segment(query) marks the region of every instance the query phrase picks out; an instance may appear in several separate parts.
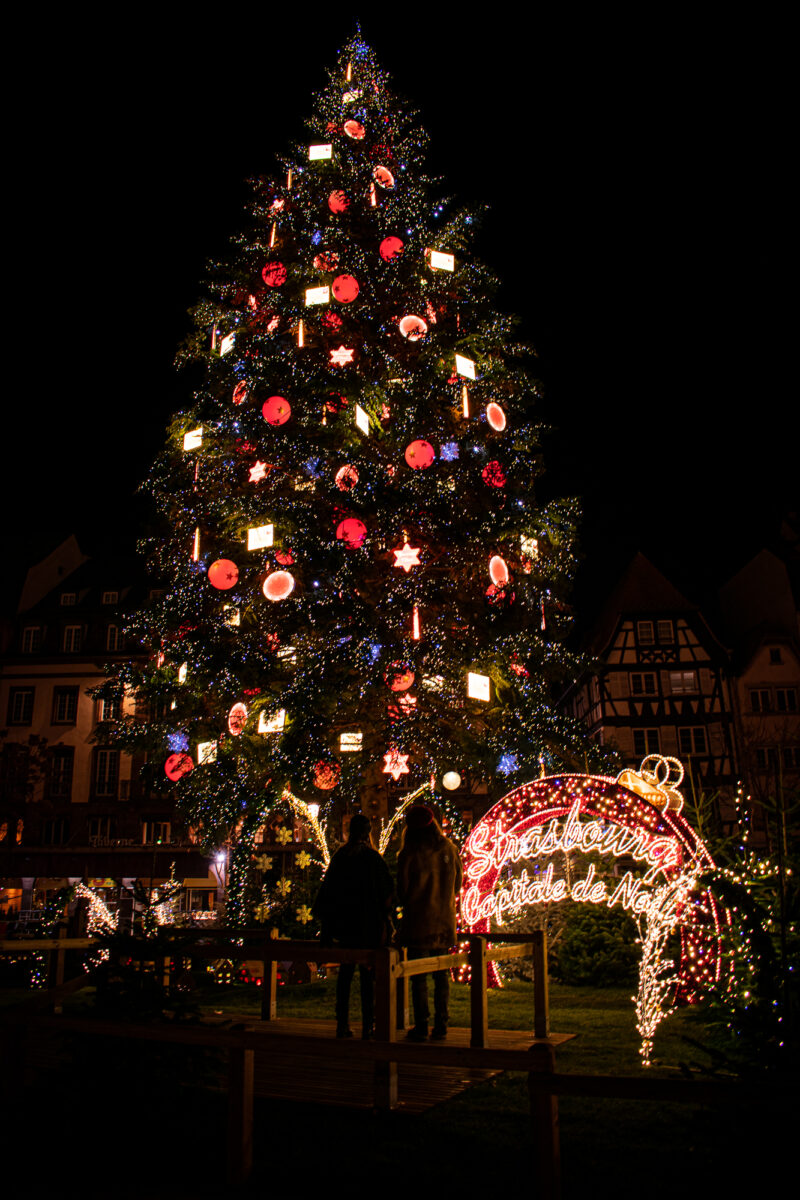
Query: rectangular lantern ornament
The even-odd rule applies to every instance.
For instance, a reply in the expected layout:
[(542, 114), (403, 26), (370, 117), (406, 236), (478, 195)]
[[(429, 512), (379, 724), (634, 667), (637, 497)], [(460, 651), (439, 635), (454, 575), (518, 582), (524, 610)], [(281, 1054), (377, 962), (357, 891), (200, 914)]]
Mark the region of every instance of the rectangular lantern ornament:
[(536, 560), (538, 553), (538, 539), (533, 537), (522, 534), (520, 538), (521, 555), (531, 560)]
[(217, 741), (209, 741), (211, 742), (198, 743), (197, 750), (197, 757), (198, 765), (209, 763), (216, 761), (217, 753)]
[(311, 161), (332, 159), (332, 144), (314, 144), (309, 146), (309, 160)]
[(274, 524), (267, 524), (261, 526), (248, 528), (247, 533), (247, 550), (255, 550), (265, 548), (273, 545), (274, 531)]
[(184, 451), (188, 451), (197, 449), (201, 446), (202, 442), (203, 427), (198, 428), (184, 433), (183, 446)]
[(432, 268), (441, 270), (454, 271), (454, 255), (442, 252), (430, 250), (430, 264)]
[(455, 357), (456, 373), (461, 376), (475, 381), (476, 376), (475, 365), (474, 361), (456, 353)]
[(362, 750), (363, 734), (359, 730), (358, 732), (345, 732), (340, 735), (340, 752), (359, 752)]
[(360, 405), (356, 404), (355, 409), (355, 422), (358, 428), (365, 434), (369, 434), (369, 420), (368, 415), (366, 412)]
[(235, 343), (235, 335), (231, 333), (223, 337), (220, 343), (220, 355), (223, 356), (230, 352), (233, 348)]
[(307, 288), (305, 294), (305, 300), (306, 306), (325, 304), (330, 303), (330, 290), (329, 286), (320, 286), (313, 288)]
[(273, 716), (267, 717), (266, 713), (261, 711), (257, 728), (258, 733), (262, 734), (279, 733), (284, 730), (286, 714), (285, 710), (279, 710)]
[(490, 701), (490, 689), (491, 685), (490, 678), (473, 672), (468, 672), (468, 697), (474, 699), (485, 701)]

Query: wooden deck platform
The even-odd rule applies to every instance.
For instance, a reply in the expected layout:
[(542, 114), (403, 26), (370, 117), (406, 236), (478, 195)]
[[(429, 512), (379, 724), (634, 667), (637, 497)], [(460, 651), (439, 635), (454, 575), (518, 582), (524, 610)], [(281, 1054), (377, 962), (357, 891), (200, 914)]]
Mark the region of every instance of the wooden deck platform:
[[(254, 1064), (254, 1091), (256, 1096), (370, 1109), (374, 1104), (373, 1063), (357, 1054), (335, 1058), (316, 1056), (305, 1048), (299, 1053), (292, 1048), (292, 1038), (335, 1040), (335, 1021), (278, 1018), (268, 1022), (245, 1022), (247, 1032), (264, 1032), (265, 1048), (256, 1050)], [(400, 1063), (398, 1070), (398, 1111), (420, 1113), (501, 1072), (495, 1070)], [(489, 1045), (492, 1049), (527, 1050), (536, 1040), (532, 1031), (491, 1030)], [(467, 1028), (450, 1028), (445, 1042), (428, 1042), (421, 1045), (469, 1047), (471, 1031)], [(570, 1039), (570, 1035), (555, 1035), (549, 1040), (559, 1043)], [(341, 1042), (343, 1049), (353, 1043)], [(355, 1029), (354, 1044), (359, 1037)], [(397, 1041), (405, 1040), (401, 1032)]]

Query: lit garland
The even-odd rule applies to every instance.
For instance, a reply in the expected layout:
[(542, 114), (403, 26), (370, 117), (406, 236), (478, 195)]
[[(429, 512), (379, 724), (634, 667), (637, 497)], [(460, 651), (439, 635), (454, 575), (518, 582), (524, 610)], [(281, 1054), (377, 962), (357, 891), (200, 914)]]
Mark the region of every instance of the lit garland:
[[(87, 930), (89, 936), (107, 936), (116, 932), (118, 924), (118, 914), (111, 911), (102, 899), (82, 882), (78, 882), (74, 889), (74, 895), (76, 899), (84, 899), (88, 901)], [(84, 964), (84, 969), (88, 972), (109, 958), (109, 949), (99, 949), (90, 954)]]

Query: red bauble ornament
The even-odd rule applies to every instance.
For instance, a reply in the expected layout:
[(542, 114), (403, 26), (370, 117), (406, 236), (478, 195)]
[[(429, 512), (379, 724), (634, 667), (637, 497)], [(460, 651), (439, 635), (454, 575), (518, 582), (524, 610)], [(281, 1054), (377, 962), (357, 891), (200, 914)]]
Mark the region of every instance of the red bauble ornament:
[(247, 708), (245, 704), (241, 702), (237, 702), (232, 707), (228, 715), (228, 729), (232, 736), (239, 736), (242, 732), (246, 723), (248, 714)]
[(314, 257), (313, 264), (316, 269), (332, 272), (338, 265), (339, 260), (337, 252), (332, 251), (325, 251)]
[(332, 790), (338, 783), (341, 771), (340, 765), (335, 762), (328, 762), (320, 761), (315, 765), (314, 786), (322, 790)]
[(326, 401), (326, 408), (328, 412), (337, 413), (347, 406), (348, 401), (347, 397), (339, 393), (329, 392)]
[(332, 291), (335, 299), (342, 303), (350, 303), (356, 299), (359, 293), (359, 285), (356, 279), (351, 275), (340, 275), (334, 279), (332, 286)]
[(389, 236), (380, 243), (379, 252), (384, 261), (390, 261), (402, 255), (404, 248), (404, 243), (399, 237), (393, 236)]
[(350, 205), (350, 200), (344, 191), (336, 190), (329, 195), (328, 202), (328, 206), (333, 213), (343, 213)]
[(490, 402), (487, 406), (486, 411), (487, 421), (492, 428), (497, 431), (501, 431), (505, 429), (506, 425), (506, 417), (504, 412), (500, 406), (494, 402)]
[(424, 469), (430, 466), (435, 460), (435, 452), (433, 447), (429, 442), (419, 439), (410, 443), (405, 452), (405, 458), (408, 465), (415, 469)]
[(427, 334), (427, 324), (424, 319), (415, 315), (406, 315), (399, 322), (399, 328), (402, 335), (410, 341), (416, 341), (423, 337)]
[(507, 565), (502, 557), (495, 555), (490, 558), (489, 567), (489, 572), (492, 583), (499, 587), (505, 586), (509, 580), (509, 573)]
[(343, 491), (348, 491), (352, 489), (358, 481), (359, 475), (356, 467), (348, 464), (341, 467), (337, 472), (335, 478), (336, 485)]
[(287, 271), (285, 266), (279, 261), (273, 261), (267, 263), (262, 270), (262, 277), (266, 286), (273, 288), (282, 286), (285, 282), (287, 277)]
[(513, 603), (515, 597), (515, 593), (507, 587), (497, 586), (494, 584), (490, 584), (485, 593), (490, 604), (499, 604), (503, 602)]
[(359, 548), (363, 543), (367, 534), (367, 527), (360, 519), (350, 517), (345, 519), (338, 524), (336, 530), (336, 536), (338, 540), (343, 540), (348, 547), (353, 548)]
[(482, 478), (487, 485), (499, 488), (504, 486), (506, 482), (506, 475), (500, 463), (495, 460), (491, 460), (482, 471)]
[(396, 661), (389, 665), (384, 674), (384, 680), (393, 692), (398, 692), (405, 691), (413, 685), (415, 678), (415, 674), (412, 668), (406, 663)]
[(238, 581), (239, 576), (238, 567), (232, 560), (220, 559), (212, 563), (208, 570), (208, 579), (210, 584), (220, 590), (227, 590), (234, 587)]
[(242, 404), (247, 398), (249, 385), (244, 381), (238, 383), (234, 389), (232, 397), (233, 402), (236, 406)]
[(353, 119), (344, 122), (343, 128), (346, 135), (354, 140), (362, 140), (365, 136), (365, 128), (361, 123)]
[(194, 764), (190, 755), (183, 753), (174, 753), (167, 758), (164, 765), (164, 769), (167, 776), (171, 781), (176, 782), (193, 769)]
[(275, 552), (275, 558), (278, 563), (284, 566), (291, 566), (295, 561), (293, 555), (290, 549)]
[(272, 425), (278, 426), (287, 422), (291, 415), (291, 407), (288, 401), (282, 396), (272, 396), (265, 401), (262, 407), (262, 414), (265, 420)]
[(379, 166), (374, 169), (373, 176), (376, 183), (381, 187), (385, 189), (392, 189), (395, 185), (395, 180), (393, 174), (384, 166)]
[(268, 575), (264, 582), (262, 590), (266, 598), (276, 602), (287, 598), (294, 589), (295, 583), (293, 576), (288, 571), (276, 571)]
[(343, 324), (342, 318), (336, 313), (328, 309), (321, 317), (321, 324), (328, 330), (332, 332), (338, 332), (341, 328)]

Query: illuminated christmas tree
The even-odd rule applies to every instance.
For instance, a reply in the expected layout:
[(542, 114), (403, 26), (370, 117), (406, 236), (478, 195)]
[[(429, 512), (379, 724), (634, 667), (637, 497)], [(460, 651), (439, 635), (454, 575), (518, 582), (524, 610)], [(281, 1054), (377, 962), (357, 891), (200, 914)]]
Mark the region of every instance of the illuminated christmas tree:
[(280, 178), (255, 180), (250, 222), (227, 263), (213, 266), (213, 294), (196, 309), (196, 331), (180, 361), (203, 366), (204, 380), (189, 411), (176, 415), (167, 444), (146, 485), (163, 519), (162, 535), (149, 545), (151, 563), (165, 590), (139, 618), (137, 632), (154, 657), (145, 671), (132, 668), (116, 679), (149, 701), (150, 720), (123, 723), (115, 737), (147, 751), (152, 784), (172, 788), (183, 811), (210, 846), (232, 838), (245, 860), (257, 830), (288, 788), (299, 797), (381, 815), (391, 813), (399, 798), (432, 777), (436, 787), (480, 789), (487, 803), (543, 769), (585, 768), (584, 731), (558, 711), (555, 700), (576, 669), (563, 644), (571, 618), (564, 600), (574, 569), (574, 502), (538, 505), (535, 490), (539, 464), (532, 353), (514, 341), (514, 323), (492, 304), (497, 281), (471, 255), (476, 216), (442, 198), (422, 167), (427, 138), (415, 112), (393, 96), (371, 50), (357, 36), (346, 45), (316, 105), (308, 140), (283, 162)]

